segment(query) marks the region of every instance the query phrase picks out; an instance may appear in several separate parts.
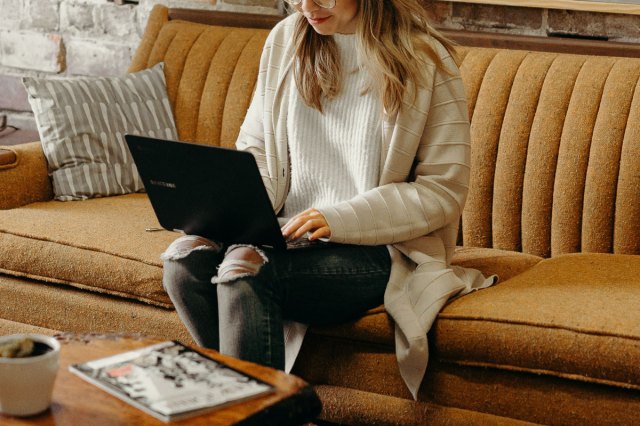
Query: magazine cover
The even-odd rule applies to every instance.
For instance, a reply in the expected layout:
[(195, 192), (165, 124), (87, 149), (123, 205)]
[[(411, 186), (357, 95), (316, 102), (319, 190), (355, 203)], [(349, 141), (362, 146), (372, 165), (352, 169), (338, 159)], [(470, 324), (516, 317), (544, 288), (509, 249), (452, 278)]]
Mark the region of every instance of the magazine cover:
[(224, 364), (207, 357), (176, 341), (167, 341), (140, 349), (80, 364), (71, 365), (68, 370), (130, 404), (166, 422), (200, 414), (229, 404), (274, 391), (272, 386), (231, 368)]

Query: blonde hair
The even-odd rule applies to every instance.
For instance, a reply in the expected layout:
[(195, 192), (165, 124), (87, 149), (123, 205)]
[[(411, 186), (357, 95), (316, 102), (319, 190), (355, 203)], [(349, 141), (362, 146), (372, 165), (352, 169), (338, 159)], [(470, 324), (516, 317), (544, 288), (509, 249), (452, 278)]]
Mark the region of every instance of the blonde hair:
[[(446, 70), (441, 59), (430, 40), (434, 39), (438, 41), (453, 55), (453, 43), (440, 34), (429, 24), (426, 9), (416, 0), (358, 0), (360, 17), (356, 32), (359, 62), (368, 73), (370, 80), (367, 90), (376, 90), (386, 111), (391, 114), (399, 110), (406, 93), (409, 81), (417, 85), (425, 83), (425, 65), (428, 61), (424, 55), (438, 68)], [(340, 72), (340, 58), (333, 38), (317, 34), (301, 13), (295, 27), (294, 37), (296, 60), (294, 75), (296, 85), (302, 97), (309, 106), (321, 111), (323, 96), (330, 99), (337, 95), (341, 89)]]

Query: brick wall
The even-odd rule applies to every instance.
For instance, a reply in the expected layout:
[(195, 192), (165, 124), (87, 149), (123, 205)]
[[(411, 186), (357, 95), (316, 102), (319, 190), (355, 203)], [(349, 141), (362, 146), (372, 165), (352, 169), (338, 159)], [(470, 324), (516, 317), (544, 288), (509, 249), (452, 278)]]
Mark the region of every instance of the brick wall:
[[(141, 0), (137, 3), (116, 4), (111, 0), (0, 0), (0, 114), (7, 114), (10, 124), (24, 129), (36, 129), (21, 81), (21, 76), (92, 76), (96, 75), (107, 76), (120, 75), (125, 72), (142, 33), (149, 12), (156, 3), (179, 7), (277, 14), (284, 13), (280, 0), (195, 0)], [(619, 41), (640, 42), (640, 16), (635, 16), (515, 7), (495, 6), (424, 0), (431, 3), (433, 18), (439, 27), (545, 36), (568, 35), (597, 38), (606, 38)]]
[(434, 19), (440, 26), (448, 28), (543, 36), (566, 36), (595, 39), (601, 39), (624, 42), (640, 43), (640, 15), (631, 15), (550, 9), (530, 8), (443, 2), (438, 1), (433, 4)]
[(217, 4), (209, 0), (147, 0), (119, 5), (111, 0), (0, 0), (0, 114), (7, 114), (9, 124), (24, 129), (35, 129), (35, 125), (21, 80), (22, 76), (116, 76), (124, 73), (140, 40), (149, 12), (157, 2), (168, 6), (198, 9), (211, 9), (278, 14), (283, 13), (279, 0), (218, 0)]

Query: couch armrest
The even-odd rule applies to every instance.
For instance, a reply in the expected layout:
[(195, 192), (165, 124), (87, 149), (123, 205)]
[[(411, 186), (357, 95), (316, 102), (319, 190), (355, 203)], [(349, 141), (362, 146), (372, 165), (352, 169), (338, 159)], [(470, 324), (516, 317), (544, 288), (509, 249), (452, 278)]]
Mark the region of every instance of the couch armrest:
[(0, 146), (0, 209), (9, 209), (19, 207), (33, 202), (49, 200), (53, 198), (53, 190), (48, 174), (47, 164), (40, 142), (29, 143), (10, 146)]

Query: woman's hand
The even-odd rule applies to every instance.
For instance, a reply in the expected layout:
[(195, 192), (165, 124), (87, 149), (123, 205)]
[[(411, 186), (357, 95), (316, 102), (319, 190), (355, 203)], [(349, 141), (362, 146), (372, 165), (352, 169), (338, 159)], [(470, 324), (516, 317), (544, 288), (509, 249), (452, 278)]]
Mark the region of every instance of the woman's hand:
[(329, 238), (331, 234), (330, 228), (324, 216), (318, 211), (316, 209), (310, 208), (294, 216), (281, 228), (283, 235), (286, 239), (296, 240), (304, 236), (307, 232), (311, 233), (308, 239), (312, 241), (321, 238)]

